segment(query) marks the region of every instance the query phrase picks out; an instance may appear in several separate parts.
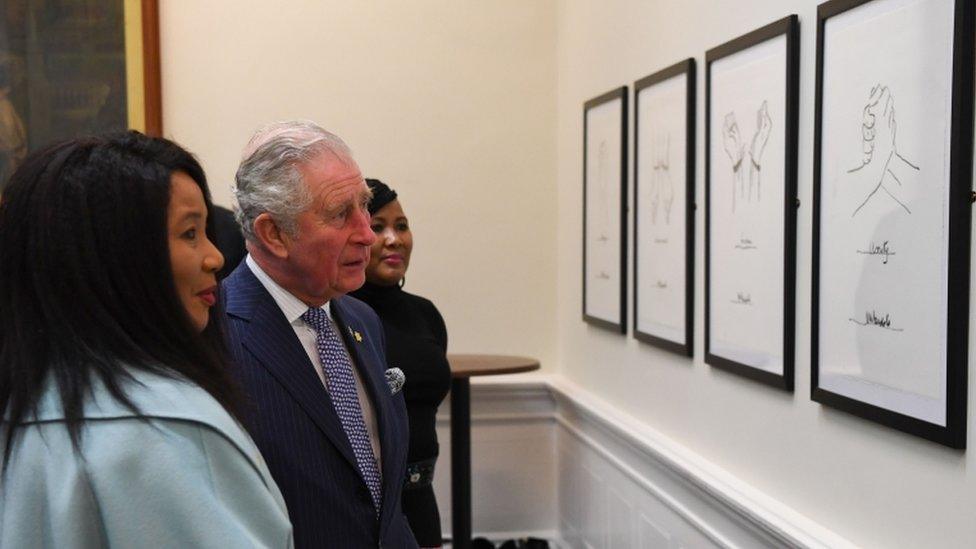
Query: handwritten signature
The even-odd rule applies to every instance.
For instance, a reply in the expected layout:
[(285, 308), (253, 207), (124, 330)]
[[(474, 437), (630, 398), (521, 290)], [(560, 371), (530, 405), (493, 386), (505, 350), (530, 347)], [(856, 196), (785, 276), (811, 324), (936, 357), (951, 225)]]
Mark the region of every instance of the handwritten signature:
[(736, 292), (736, 299), (730, 301), (733, 303), (741, 305), (752, 305), (751, 294), (746, 292)]
[(869, 310), (864, 313), (864, 320), (862, 321), (853, 318), (849, 318), (850, 321), (861, 326), (874, 326), (891, 331), (900, 332), (904, 330), (903, 328), (898, 328), (892, 327), (892, 323), (890, 313), (881, 314), (874, 310)]
[(737, 249), (745, 250), (752, 249), (756, 249), (757, 247), (750, 238), (741, 237), (734, 247)]
[(857, 250), (857, 253), (863, 255), (877, 255), (883, 257), (882, 263), (887, 264), (890, 256), (896, 255), (896, 253), (889, 248), (889, 241), (885, 240), (882, 244), (878, 245), (872, 241), (867, 250)]

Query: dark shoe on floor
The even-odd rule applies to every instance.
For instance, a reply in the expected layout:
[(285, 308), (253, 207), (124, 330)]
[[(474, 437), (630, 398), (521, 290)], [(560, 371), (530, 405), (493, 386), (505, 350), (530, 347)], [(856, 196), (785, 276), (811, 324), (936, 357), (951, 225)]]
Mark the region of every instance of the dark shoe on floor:
[(543, 539), (529, 537), (531, 538), (523, 538), (516, 540), (514, 539), (505, 541), (498, 549), (549, 549), (549, 545), (548, 541)]
[(495, 544), (483, 537), (480, 537), (472, 539), (471, 544), (471, 549), (495, 549)]

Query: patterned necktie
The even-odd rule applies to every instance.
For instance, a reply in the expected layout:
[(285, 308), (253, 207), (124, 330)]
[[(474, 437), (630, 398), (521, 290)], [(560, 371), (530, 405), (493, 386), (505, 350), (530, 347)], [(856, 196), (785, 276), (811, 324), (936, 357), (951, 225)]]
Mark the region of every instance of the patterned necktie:
[(336, 411), (350, 443), (361, 474), (369, 489), (378, 516), (381, 505), (381, 478), (363, 417), (352, 370), (353, 366), (342, 341), (333, 324), (325, 311), (319, 308), (310, 308), (301, 318), (316, 331), (317, 349), (321, 363), (326, 375), (328, 390)]

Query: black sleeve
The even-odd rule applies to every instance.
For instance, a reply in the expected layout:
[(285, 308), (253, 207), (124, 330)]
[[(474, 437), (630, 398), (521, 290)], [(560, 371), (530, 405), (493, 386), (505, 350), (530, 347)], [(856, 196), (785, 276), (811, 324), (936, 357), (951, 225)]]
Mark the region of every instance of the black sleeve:
[(442, 316), (432, 302), (428, 300), (425, 300), (428, 311), (427, 312), (428, 319), (435, 338), (438, 344), (445, 352), (447, 351), (448, 339), (445, 322)]

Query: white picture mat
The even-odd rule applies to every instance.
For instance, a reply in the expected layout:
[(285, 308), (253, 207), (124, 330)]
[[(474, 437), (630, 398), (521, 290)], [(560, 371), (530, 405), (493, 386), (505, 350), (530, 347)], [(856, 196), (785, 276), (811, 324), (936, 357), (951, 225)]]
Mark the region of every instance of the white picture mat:
[[(822, 119), (819, 335), (819, 388), (939, 425), (946, 425), (946, 372), (949, 167), (953, 17), (953, 3), (942, 0), (881, 0), (864, 4), (825, 21)], [(886, 116), (875, 116), (871, 160), (866, 165), (862, 129), (867, 104), (872, 102), (872, 88), (881, 102), (893, 105), (894, 155), (887, 177), (879, 162), (892, 149)], [(885, 186), (870, 194), (880, 180)]]
[(686, 181), (687, 127), (687, 74), (683, 73), (637, 91), (637, 181), (636, 214), (638, 218), (637, 253), (637, 309), (636, 330), (682, 344), (686, 344), (686, 229), (687, 185), (694, 183)]
[(618, 98), (586, 110), (586, 232), (585, 299), (587, 315), (616, 324), (621, 323), (621, 204), (621, 132), (623, 100)]
[[(779, 375), (784, 375), (783, 341), (784, 311), (784, 233), (787, 44), (784, 34), (711, 63), (709, 173), (710, 181), (710, 270), (709, 353)], [(760, 126), (759, 116), (764, 103), (771, 127), (760, 157), (758, 185), (752, 184), (750, 151), (753, 139)], [(745, 152), (738, 176), (733, 170), (734, 164), (726, 150), (724, 133), (730, 112), (733, 116)]]

